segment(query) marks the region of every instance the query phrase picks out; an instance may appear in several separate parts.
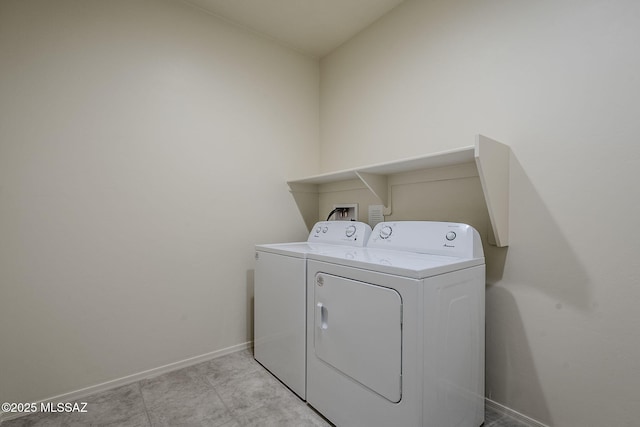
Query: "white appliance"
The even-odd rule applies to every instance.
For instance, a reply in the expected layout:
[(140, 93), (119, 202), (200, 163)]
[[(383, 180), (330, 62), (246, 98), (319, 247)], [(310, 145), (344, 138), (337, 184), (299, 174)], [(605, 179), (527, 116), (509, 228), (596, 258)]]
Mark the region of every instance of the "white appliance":
[(307, 402), (338, 427), (362, 426), (371, 427), (379, 426), (478, 427), (484, 422), (484, 325), (485, 265), (481, 242), (477, 231), (468, 225), (456, 223), (399, 221), (377, 223), (365, 248), (337, 248), (321, 253), (308, 253), (307, 261)]
[(364, 246), (371, 232), (370, 225), (361, 222), (349, 221), (326, 221), (317, 223), (312, 229), (306, 242), (260, 245), (256, 245), (256, 257), (254, 288), (254, 358), (304, 400), (306, 397), (306, 257), (308, 253), (321, 253), (337, 246)]

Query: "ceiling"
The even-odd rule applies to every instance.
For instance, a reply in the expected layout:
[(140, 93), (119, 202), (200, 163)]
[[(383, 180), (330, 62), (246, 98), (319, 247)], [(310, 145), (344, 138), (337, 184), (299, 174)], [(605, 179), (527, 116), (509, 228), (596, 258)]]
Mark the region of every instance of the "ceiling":
[(336, 48), (405, 0), (185, 0), (223, 19), (252, 30), (305, 54), (315, 57), (322, 57)]

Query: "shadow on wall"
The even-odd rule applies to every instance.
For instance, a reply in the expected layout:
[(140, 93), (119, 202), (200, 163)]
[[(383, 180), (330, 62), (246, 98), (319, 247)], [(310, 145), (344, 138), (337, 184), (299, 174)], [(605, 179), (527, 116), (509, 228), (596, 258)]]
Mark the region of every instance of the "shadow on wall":
[[(486, 300), (486, 309), (487, 315), (493, 318), (487, 322), (486, 331), (486, 397), (544, 423), (550, 426), (550, 413), (536, 371), (526, 333), (517, 304), (513, 296), (507, 288), (491, 285), (487, 287)], [(535, 408), (535, 413), (531, 412), (531, 408)]]
[(247, 332), (246, 341), (253, 343), (254, 339), (254, 289), (255, 285), (254, 284), (255, 270), (251, 269), (246, 271), (246, 284), (247, 304), (246, 311)]
[(512, 155), (511, 162), (510, 221), (511, 219), (509, 256), (507, 262), (512, 266), (507, 268), (507, 282), (537, 289), (554, 300), (557, 309), (561, 309), (565, 304), (587, 312), (592, 308), (588, 274), (576, 255), (571, 244), (566, 238), (562, 229), (555, 220), (517, 159)]
[[(504, 273), (502, 279), (488, 285), (486, 296), (486, 395), (491, 399), (548, 425), (552, 425), (551, 415), (541, 385), (529, 341), (537, 331), (560, 327), (548, 315), (567, 306), (582, 311), (592, 310), (589, 280), (586, 269), (577, 257), (571, 244), (549, 210), (519, 161), (512, 155), (510, 169), (510, 245), (508, 251), (504, 251)], [(523, 317), (523, 313), (534, 314), (539, 311), (547, 315)], [(544, 307), (546, 299), (554, 307)]]
[(509, 247), (499, 247), (487, 244), (485, 244), (485, 239), (483, 239), (483, 248), (485, 256), (486, 280), (486, 285), (491, 285), (500, 281), (503, 277), (506, 260)]

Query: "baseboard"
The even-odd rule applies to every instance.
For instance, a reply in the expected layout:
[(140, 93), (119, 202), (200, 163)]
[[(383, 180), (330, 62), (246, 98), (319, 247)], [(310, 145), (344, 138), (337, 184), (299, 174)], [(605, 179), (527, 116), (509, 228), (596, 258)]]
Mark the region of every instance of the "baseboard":
[(515, 419), (519, 422), (524, 424), (530, 427), (550, 427), (545, 424), (505, 406), (490, 399), (485, 398), (485, 405), (491, 408), (497, 412), (501, 413)]
[[(138, 381), (190, 366), (236, 352), (251, 348), (253, 342), (250, 341), (243, 343), (212, 352), (186, 359), (176, 362), (130, 375), (67, 393), (45, 399), (35, 402), (39, 408), (41, 403), (56, 402), (71, 402), (79, 400), (90, 395), (133, 383)], [(0, 425), (4, 421), (17, 418), (28, 415), (30, 413), (8, 413), (0, 411)]]

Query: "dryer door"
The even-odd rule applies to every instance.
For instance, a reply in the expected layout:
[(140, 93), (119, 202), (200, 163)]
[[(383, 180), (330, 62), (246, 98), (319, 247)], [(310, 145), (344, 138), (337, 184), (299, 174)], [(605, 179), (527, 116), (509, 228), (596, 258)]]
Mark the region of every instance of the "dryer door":
[(392, 402), (399, 402), (401, 398), (402, 301), (398, 292), (391, 289), (324, 273), (318, 273), (315, 278), (314, 293), (315, 320), (314, 331), (314, 349), (317, 357), (339, 371)]

